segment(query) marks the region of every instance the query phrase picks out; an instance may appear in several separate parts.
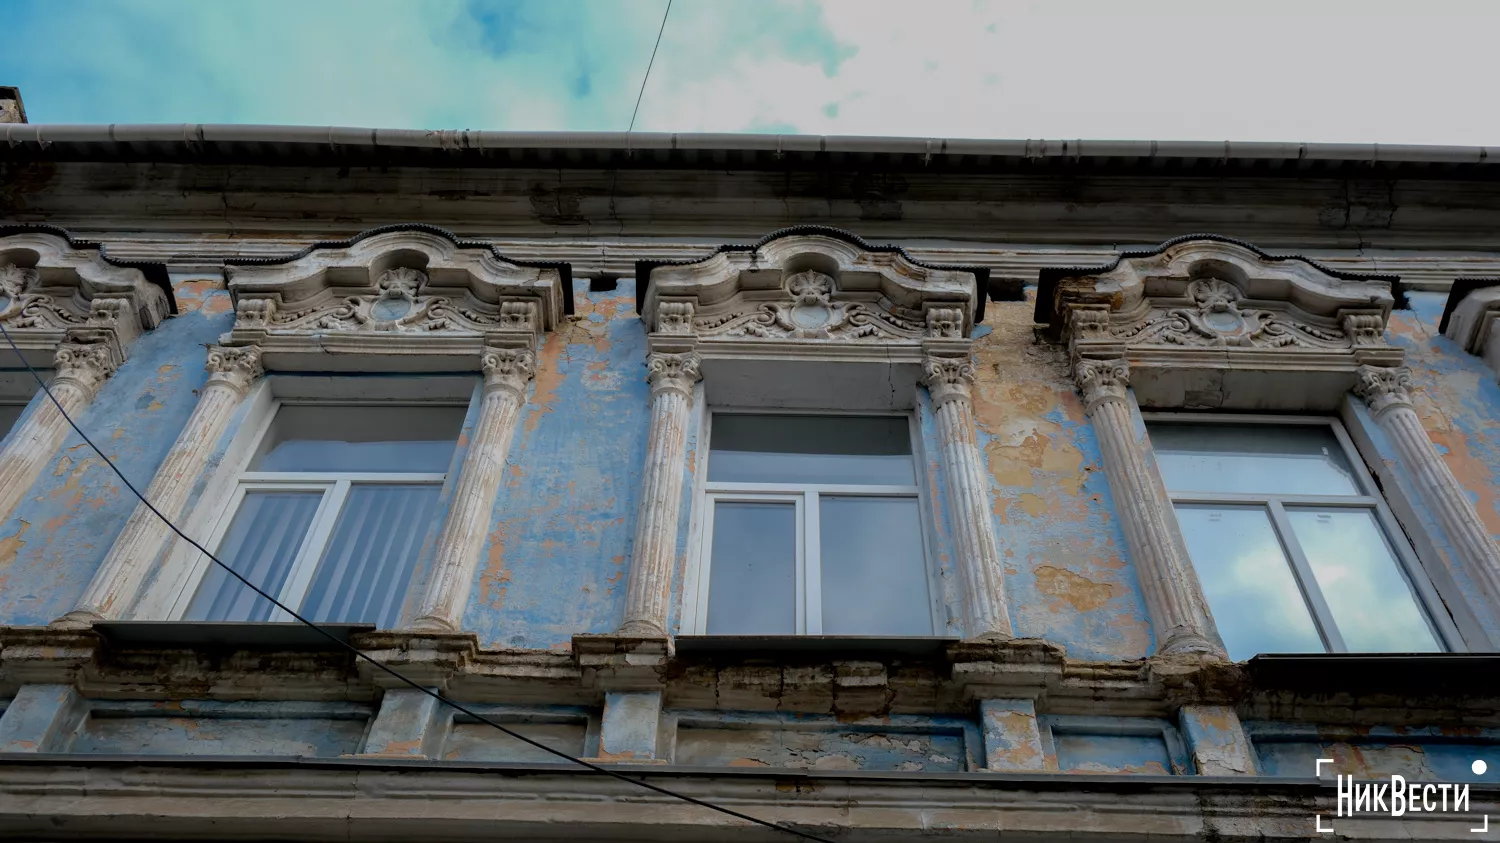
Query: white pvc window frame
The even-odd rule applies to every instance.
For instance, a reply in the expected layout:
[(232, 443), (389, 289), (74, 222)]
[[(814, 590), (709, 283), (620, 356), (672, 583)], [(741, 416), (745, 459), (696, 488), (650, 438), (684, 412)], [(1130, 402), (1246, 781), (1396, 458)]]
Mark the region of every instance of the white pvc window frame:
[[(796, 635), (822, 636), (821, 537), (819, 512), (820, 496), (909, 498), (917, 501), (923, 571), (928, 587), (928, 607), (933, 635), (940, 634), (941, 583), (934, 568), (929, 511), (930, 495), (921, 480), (926, 474), (916, 411), (866, 411), (733, 407), (709, 407), (701, 403), (692, 527), (689, 540), (689, 566), (685, 577), (681, 635), (708, 635), (709, 586), (711, 581), (714, 504), (724, 502), (796, 504)], [(913, 473), (918, 482), (909, 485), (817, 484), (708, 481), (706, 476), (711, 455), (712, 420), (715, 415), (745, 415), (749, 414), (837, 417), (893, 417), (907, 419)]]
[[(282, 406), (330, 407), (367, 405), (371, 402), (355, 400), (272, 399), (267, 410), (255, 420), (256, 430), (239, 461), (233, 491), (208, 521), (209, 541), (204, 545), (217, 554), (247, 494), (253, 492), (322, 492), (322, 497), (282, 588), (274, 596), (282, 604), (299, 609), (311, 584), (351, 489), (357, 485), (421, 485), (442, 488), (448, 473), (390, 472), (272, 472), (250, 471), (246, 468), (264, 441)], [(196, 570), (173, 600), (168, 617), (181, 620), (188, 610), (212, 562), (202, 557)], [(465, 407), (463, 401), (381, 400), (380, 406)], [(276, 607), (268, 618), (268, 622), (289, 622), (295, 619), (285, 611)]]
[(1371, 473), (1339, 418), (1319, 415), (1269, 415), (1174, 412), (1142, 412), (1148, 430), (1153, 423), (1226, 424), (1305, 427), (1324, 426), (1332, 431), (1353, 471), (1361, 495), (1314, 495), (1193, 492), (1172, 490), (1162, 479), (1173, 507), (1172, 518), (1176, 518), (1176, 504), (1216, 504), (1264, 507), (1320, 638), (1329, 653), (1349, 653), (1308, 559), (1286, 515), (1286, 508), (1302, 506), (1352, 509), (1372, 512), (1388, 545), (1398, 560), (1398, 569), (1411, 587), (1418, 607), (1438, 643), (1449, 652), (1465, 652), (1467, 647), (1409, 541), (1378, 488)]

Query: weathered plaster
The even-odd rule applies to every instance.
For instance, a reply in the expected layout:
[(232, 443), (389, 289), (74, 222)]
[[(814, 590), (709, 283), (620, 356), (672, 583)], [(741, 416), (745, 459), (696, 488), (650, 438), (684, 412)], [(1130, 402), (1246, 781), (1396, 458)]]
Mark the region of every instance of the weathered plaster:
[(1436, 444), (1450, 470), (1468, 492), (1490, 534), (1500, 537), (1500, 454), (1500, 440), (1493, 435), (1500, 426), (1500, 384), (1496, 383), (1495, 373), (1481, 359), (1467, 353), (1458, 343), (1441, 335), (1437, 329), (1445, 301), (1444, 293), (1414, 292), (1409, 294), (1412, 310), (1394, 312), (1390, 324), (1391, 343), (1405, 348), (1407, 364), (1418, 387), (1414, 394), (1414, 406), (1430, 438)]
[[(70, 433), (55, 457), (0, 530), (0, 621), (16, 624), (45, 624), (73, 607), (136, 505), (136, 499), (76, 433)], [(206, 381), (203, 346), (215, 342), (232, 321), (227, 292), (202, 277), (182, 280), (175, 285), (180, 312), (132, 343), (130, 356), (102, 386), (95, 401), (75, 421), (137, 487), (144, 490), (197, 403), (196, 392)]]
[[(1500, 765), (1495, 761), (1500, 742), (1500, 731), (1479, 728), (1383, 727), (1356, 729), (1260, 721), (1245, 724), (1255, 750), (1261, 775), (1313, 777), (1318, 757), (1332, 759), (1334, 763), (1323, 767), (1324, 776), (1336, 773), (1363, 779), (1384, 778), (1396, 773), (1409, 780), (1500, 783)], [(1486, 759), (1489, 768), (1483, 775), (1475, 775), (1471, 766), (1475, 759)]]
[(993, 331), (975, 340), (976, 376), (974, 399), (979, 440), (989, 468), (997, 537), (1006, 568), (1007, 592), (1017, 636), (1047, 639), (1066, 646), (1070, 655), (1083, 658), (1132, 659), (1148, 655), (1154, 640), (1139, 585), (1128, 564), (1123, 535), (1113, 517), (1113, 507), (1096, 438), (1070, 380), (1064, 351), (1036, 342), (1028, 305), (995, 303), (985, 317)]
[(573, 634), (611, 630), (618, 624), (623, 608), (628, 554), (634, 523), (639, 468), (644, 457), (649, 401), (643, 367), (647, 341), (634, 311), (633, 285), (623, 280), (615, 291), (591, 294), (582, 280), (575, 285), (576, 315), (545, 338), (538, 356), (534, 390), (513, 443), (463, 627), (478, 633), (484, 646), (568, 649)]
[(993, 699), (980, 701), (979, 707), (984, 743), (986, 769), (1005, 772), (1038, 771), (1048, 768), (1048, 759), (1043, 746), (1035, 703), (1030, 700), (1010, 700)]
[(1252, 749), (1237, 714), (1232, 707), (1191, 705), (1179, 710), (1178, 724), (1184, 738), (1196, 772), (1201, 775), (1253, 775), (1256, 771)]

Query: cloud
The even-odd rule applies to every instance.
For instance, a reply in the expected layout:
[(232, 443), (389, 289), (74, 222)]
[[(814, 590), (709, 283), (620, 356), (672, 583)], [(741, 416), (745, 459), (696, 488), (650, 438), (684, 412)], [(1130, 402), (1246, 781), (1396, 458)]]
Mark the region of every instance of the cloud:
[[(1500, 23), (1500, 5), (1479, 0), (1356, 0), (1223, 2), (1075, 0), (988, 3), (953, 0), (675, 0), (636, 126), (647, 131), (758, 131), (929, 136), (1315, 141), (1500, 144), (1500, 114), (1484, 106), (1488, 34)], [(425, 128), (620, 131), (628, 124), (666, 0), (259, 0), (254, 2), (0, 0), (8, 47), (0, 55), (0, 83), (20, 85), (36, 122), (244, 122)]]

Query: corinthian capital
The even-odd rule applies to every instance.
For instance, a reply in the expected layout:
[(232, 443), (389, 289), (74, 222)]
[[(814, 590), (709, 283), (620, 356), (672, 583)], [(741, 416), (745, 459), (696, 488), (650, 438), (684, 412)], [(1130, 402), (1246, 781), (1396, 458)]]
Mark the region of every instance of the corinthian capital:
[(1105, 360), (1081, 359), (1075, 363), (1075, 376), (1082, 394), (1086, 411), (1091, 412), (1100, 403), (1109, 400), (1124, 400), (1129, 382), (1129, 365), (1123, 358)]
[(535, 369), (534, 355), (530, 349), (500, 348), (491, 347), (486, 349), (481, 358), (481, 366), (485, 376), (486, 388), (502, 388), (523, 396), (527, 384), (534, 375)]
[(64, 343), (58, 347), (54, 357), (56, 373), (54, 383), (72, 383), (92, 397), (104, 380), (114, 373), (118, 365), (108, 345), (103, 343)]
[(696, 352), (673, 353), (655, 352), (647, 358), (648, 378), (653, 393), (665, 391), (675, 391), (691, 398), (692, 386), (701, 379), (700, 365), (701, 359)]
[(1409, 367), (1382, 367), (1363, 365), (1357, 370), (1357, 381), (1354, 388), (1355, 393), (1364, 399), (1377, 416), (1394, 407), (1411, 405), (1411, 395), (1412, 379)]
[(210, 346), (206, 366), (210, 374), (207, 385), (223, 384), (242, 394), (247, 391), (252, 384), (264, 374), (259, 346), (236, 347), (218, 346)]
[(924, 376), (923, 381), (931, 394), (935, 409), (955, 400), (970, 401), (975, 369), (972, 362), (967, 358), (947, 358), (928, 356), (924, 361)]

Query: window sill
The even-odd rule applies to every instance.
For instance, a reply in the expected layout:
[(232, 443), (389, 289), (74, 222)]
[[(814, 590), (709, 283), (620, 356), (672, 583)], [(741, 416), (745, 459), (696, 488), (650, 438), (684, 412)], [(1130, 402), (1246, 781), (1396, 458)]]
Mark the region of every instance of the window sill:
[(949, 646), (960, 641), (958, 637), (936, 636), (842, 636), (820, 635), (681, 635), (674, 638), (675, 649), (679, 655), (705, 655), (735, 653), (748, 653), (762, 655), (813, 655), (827, 658), (901, 656), (924, 658), (940, 658)]
[[(336, 651), (341, 649), (334, 640), (299, 622), (209, 622), (187, 621), (108, 621), (95, 623), (93, 627), (109, 644), (134, 648), (149, 647), (229, 650), (240, 649), (318, 651)], [(374, 631), (374, 624), (329, 623), (317, 625), (340, 643), (348, 644), (354, 634)]]
[(1446, 694), (1489, 693), (1500, 691), (1500, 653), (1408, 653), (1312, 654), (1261, 654), (1246, 663), (1253, 685), (1260, 690), (1326, 691), (1351, 693), (1376, 692), (1411, 694), (1442, 693)]

